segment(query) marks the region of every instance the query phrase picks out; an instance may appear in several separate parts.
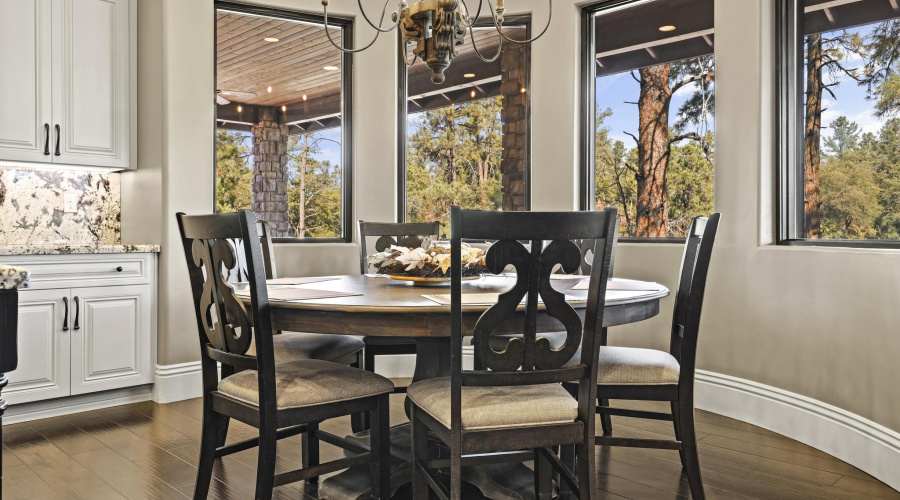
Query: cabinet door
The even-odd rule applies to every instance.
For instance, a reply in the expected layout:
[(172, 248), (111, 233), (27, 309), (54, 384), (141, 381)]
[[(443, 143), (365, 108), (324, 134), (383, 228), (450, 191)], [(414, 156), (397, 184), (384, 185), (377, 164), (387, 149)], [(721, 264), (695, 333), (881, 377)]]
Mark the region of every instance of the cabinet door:
[(82, 288), (71, 290), (73, 307), (72, 330), (72, 365), (71, 391), (73, 395), (143, 384), (152, 383), (151, 352), (151, 286), (147, 285)]
[(14, 404), (65, 396), (70, 394), (70, 330), (64, 330), (68, 303), (68, 319), (71, 320), (72, 306), (67, 288), (59, 290), (24, 290), (19, 293), (18, 324), (18, 350), (19, 362), (16, 370), (8, 374), (9, 384), (3, 391), (3, 397)]
[(49, 143), (51, 132), (51, 27), (50, 0), (0, 0), (0, 160), (38, 162), (51, 162)]
[(129, 0), (53, 0), (53, 38), (53, 161), (58, 163), (127, 168), (129, 163), (130, 47)]

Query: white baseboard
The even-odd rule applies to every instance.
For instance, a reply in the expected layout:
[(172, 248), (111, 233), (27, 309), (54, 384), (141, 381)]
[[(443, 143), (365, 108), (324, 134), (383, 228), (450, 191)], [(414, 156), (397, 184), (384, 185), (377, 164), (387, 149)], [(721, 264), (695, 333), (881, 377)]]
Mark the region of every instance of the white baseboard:
[(696, 375), (695, 402), (697, 408), (740, 420), (778, 433), (823, 451), (860, 469), (885, 483), (896, 490), (900, 490), (900, 433), (845, 410), (799, 394), (748, 380), (712, 372), (698, 370)]
[[(775, 432), (821, 450), (864, 471), (900, 491), (900, 437), (900, 433), (845, 410), (792, 392), (744, 379), (702, 370), (697, 370), (695, 402), (697, 408), (740, 420)], [(156, 367), (156, 381), (152, 395), (154, 402), (165, 403), (199, 397), (201, 392), (200, 362)], [(386, 355), (377, 357), (376, 372), (390, 378), (412, 377), (415, 366), (415, 355)], [(470, 368), (473, 356), (472, 346), (465, 346), (463, 354), (464, 367)]]
[(149, 385), (135, 387), (106, 391), (97, 393), (66, 397), (20, 404), (10, 406), (3, 417), (3, 425), (19, 423), (40, 419), (60, 416), (151, 400), (151, 391)]

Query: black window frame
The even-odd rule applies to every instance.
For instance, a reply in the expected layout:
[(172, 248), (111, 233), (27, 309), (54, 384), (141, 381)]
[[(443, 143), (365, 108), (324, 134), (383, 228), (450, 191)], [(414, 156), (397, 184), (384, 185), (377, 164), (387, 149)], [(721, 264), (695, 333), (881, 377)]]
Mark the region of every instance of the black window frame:
[[(404, 60), (403, 42), (402, 35), (398, 33), (397, 39), (398, 55), (397, 61), (398, 75), (397, 107), (398, 111), (397, 120), (397, 221), (402, 223), (406, 222), (407, 209), (407, 184), (406, 186), (408, 107), (408, 69)], [(531, 58), (529, 55), (528, 68), (526, 76), (526, 123), (524, 189), (525, 189), (525, 211), (530, 211), (532, 206), (531, 169), (532, 125), (531, 86), (532, 77), (531, 64)], [(526, 14), (505, 15), (503, 25), (520, 26), (525, 26), (525, 37), (531, 39), (531, 31), (532, 17), (530, 13)], [(492, 18), (480, 18), (472, 26), (476, 28), (483, 28), (495, 26)], [(465, 43), (471, 43), (468, 36)], [(452, 63), (448, 72), (453, 69)]]
[(776, 109), (777, 131), (776, 148), (776, 244), (784, 246), (804, 246), (887, 249), (900, 249), (900, 240), (830, 239), (803, 238), (805, 220), (804, 191), (805, 159), (803, 154), (805, 139), (803, 129), (804, 103), (804, 47), (802, 30), (803, 14), (803, 0), (777, 0), (776, 13)]
[[(594, 135), (596, 98), (595, 92), (596, 78), (595, 52), (596, 28), (593, 18), (597, 13), (614, 8), (626, 8), (630, 4), (637, 4), (644, 0), (607, 0), (587, 5), (581, 8), (580, 67), (579, 153), (579, 208), (582, 212), (595, 210), (595, 188), (594, 184), (595, 170), (595, 139)], [(677, 244), (684, 244), (684, 238), (670, 237), (657, 238), (645, 237), (620, 237), (618, 241), (624, 243)]]
[[(273, 243), (352, 243), (353, 239), (353, 154), (353, 53), (342, 52), (341, 57), (341, 181), (342, 187), (341, 210), (341, 226), (342, 236), (317, 238), (311, 237), (280, 237), (272, 238)], [(215, 0), (214, 5), (213, 28), (214, 33), (213, 56), (214, 65), (213, 78), (214, 88), (218, 88), (217, 83), (218, 72), (216, 47), (218, 38), (216, 18), (215, 14), (222, 10), (263, 17), (269, 17), (325, 25), (324, 15), (299, 11), (253, 5), (223, 0)], [(328, 14), (328, 25), (341, 28), (340, 44), (344, 47), (353, 47), (353, 18)], [(213, 212), (215, 214), (217, 173), (216, 156), (216, 144), (213, 140)], [(215, 96), (212, 100), (214, 117), (218, 115)], [(214, 119), (213, 133), (215, 138), (218, 122)]]

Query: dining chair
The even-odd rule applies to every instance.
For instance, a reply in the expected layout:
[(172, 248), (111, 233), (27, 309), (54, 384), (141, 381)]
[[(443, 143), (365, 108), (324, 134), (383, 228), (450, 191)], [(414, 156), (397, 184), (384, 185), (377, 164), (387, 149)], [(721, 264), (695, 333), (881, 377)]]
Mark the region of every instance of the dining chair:
[[(454, 206), (451, 211), (451, 269), (461, 269), (460, 251), (462, 238), (497, 239), (486, 254), (486, 267), (495, 274), (512, 264), (517, 271), (515, 284), (481, 315), (471, 332), (464, 331), (462, 319), (463, 300), (461, 275), (454, 272), (451, 277), (451, 376), (415, 382), (409, 388), (414, 500), (427, 500), (431, 489), (444, 500), (461, 500), (461, 466), (497, 462), (534, 461), (535, 497), (541, 500), (551, 499), (554, 471), (580, 499), (590, 499), (596, 483), (593, 447), (598, 346), (596, 341), (603, 318), (609, 258), (612, 251), (615, 208), (590, 212), (495, 212), (467, 211)], [(596, 239), (584, 322), (562, 293), (552, 287), (550, 276), (557, 264), (570, 274), (579, 268), (580, 253), (573, 239)], [(566, 343), (554, 349), (537, 330), (538, 308), (541, 299), (547, 315), (557, 318), (566, 328)], [(521, 325), (522, 337), (508, 338), (503, 349), (491, 348), (490, 338), (498, 325)], [(463, 335), (474, 334), (475, 370), (462, 370)], [(449, 458), (429, 458), (428, 430), (449, 448)], [(449, 489), (435, 476), (434, 470), (450, 468)], [(563, 387), (563, 381), (578, 384), (575, 397)], [(576, 364), (566, 365), (579, 348), (583, 354)], [(555, 446), (567, 449), (565, 462), (555, 453)], [(522, 241), (531, 241), (528, 250)]]
[[(366, 463), (370, 465), (373, 498), (386, 499), (390, 497), (389, 476), (390, 472), (388, 406), (393, 384), (383, 377), (339, 363), (309, 359), (275, 363), (273, 335), (261, 247), (255, 217), (248, 209), (236, 213), (192, 216), (179, 213), (177, 218), (187, 262), (198, 328), (203, 386), (203, 422), (197, 478), (193, 500), (205, 499), (208, 493), (215, 459), (258, 446), (256, 500), (271, 500), (274, 487), (302, 480), (312, 481), (322, 475)], [(364, 411), (370, 412), (372, 420), (371, 446), (364, 446), (320, 430), (321, 421)], [(279, 438), (298, 434), (306, 438), (301, 469), (275, 474), (276, 450)], [(249, 284), (249, 305), (242, 301), (225, 276), (238, 264), (233, 239), (241, 239)], [(258, 429), (259, 437), (220, 447), (218, 437), (223, 419), (235, 419)], [(323, 464), (319, 463), (319, 441), (336, 445), (354, 454)], [(219, 380), (217, 362), (231, 374)], [(247, 355), (252, 338), (256, 346), (256, 356)]]
[[(699, 464), (694, 424), (694, 379), (700, 319), (709, 265), (721, 214), (715, 213), (707, 218), (697, 217), (693, 219), (686, 240), (676, 294), (670, 338), (669, 352), (649, 349), (607, 346), (600, 347), (597, 385), (598, 413), (606, 417), (614, 416), (673, 421), (676, 440), (618, 438), (608, 434), (596, 437), (595, 444), (602, 446), (621, 446), (679, 450), (682, 464), (686, 472), (692, 499), (697, 500), (705, 499)], [(605, 401), (616, 399), (670, 402), (671, 413), (643, 411), (610, 407)]]
[[(360, 269), (363, 275), (369, 273), (368, 253), (367, 246), (369, 237), (378, 237), (373, 246), (376, 252), (382, 252), (394, 245), (399, 245), (409, 247), (421, 247), (424, 237), (440, 235), (440, 221), (417, 223), (388, 223), (359, 221)], [(363, 368), (374, 373), (376, 356), (389, 355), (416, 354), (416, 343), (408, 338), (385, 336), (367, 336), (362, 339), (365, 346)], [(395, 387), (395, 393), (406, 393), (406, 387)]]

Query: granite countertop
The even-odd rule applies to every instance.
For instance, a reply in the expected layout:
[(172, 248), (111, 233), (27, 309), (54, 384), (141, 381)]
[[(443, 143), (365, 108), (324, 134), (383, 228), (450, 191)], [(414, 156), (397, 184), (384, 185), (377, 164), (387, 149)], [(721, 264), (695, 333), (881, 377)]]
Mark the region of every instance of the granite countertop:
[(45, 245), (0, 245), (0, 256), (43, 255), (91, 254), (141, 253), (158, 253), (160, 249), (159, 245), (145, 244), (121, 244), (113, 245), (81, 246), (61, 244), (56, 245), (52, 244)]
[(25, 268), (9, 266), (0, 264), (0, 290), (7, 290), (21, 288), (26, 288), (29, 286), (30, 276), (30, 272)]

